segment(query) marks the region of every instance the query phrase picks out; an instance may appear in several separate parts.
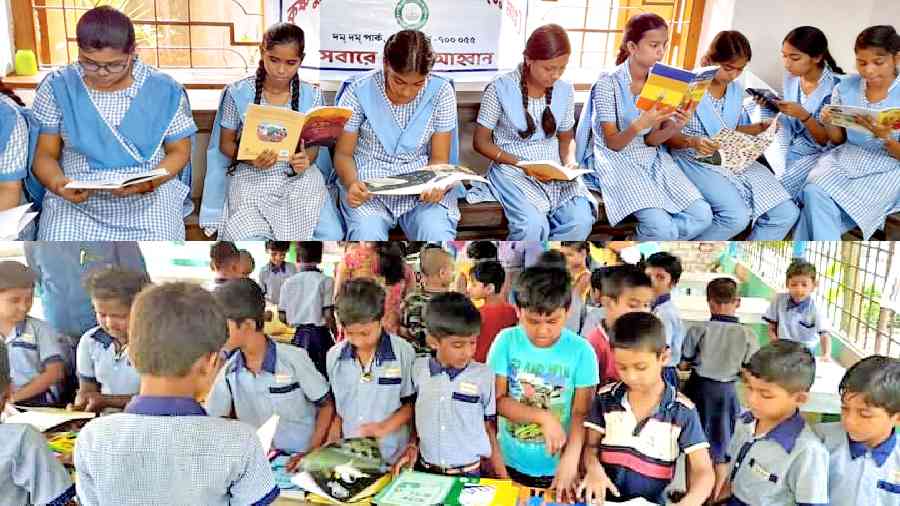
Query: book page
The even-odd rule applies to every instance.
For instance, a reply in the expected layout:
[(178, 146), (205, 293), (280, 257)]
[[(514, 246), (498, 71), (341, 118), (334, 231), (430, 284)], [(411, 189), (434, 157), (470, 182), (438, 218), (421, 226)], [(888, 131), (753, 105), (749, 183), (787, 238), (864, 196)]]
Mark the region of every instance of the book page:
[(544, 179), (568, 181), (573, 180), (579, 176), (593, 172), (589, 169), (571, 168), (563, 166), (553, 161), (521, 161), (518, 165), (530, 176), (540, 179)]
[(68, 189), (101, 190), (110, 190), (119, 189), (160, 178), (167, 176), (169, 174), (167, 170), (161, 168), (146, 172), (135, 174), (118, 175), (107, 178), (94, 181), (71, 181), (64, 186)]
[(54, 427), (70, 421), (77, 420), (91, 419), (96, 416), (94, 413), (74, 411), (68, 411), (63, 409), (49, 408), (26, 408), (26, 410), (8, 417), (4, 423), (19, 423), (31, 425), (40, 432), (44, 432)]
[(400, 174), (392, 176), (367, 180), (363, 182), (371, 193), (378, 195), (419, 195), (425, 191), (437, 188), (445, 188), (462, 181), (479, 181), (487, 183), (487, 180), (465, 167), (447, 164), (428, 166), (422, 169), (405, 174)]
[(16, 240), (21, 232), (38, 214), (34, 212), (29, 212), (31, 209), (31, 204), (26, 204), (16, 207), (0, 212), (0, 237), (4, 240)]
[(276, 152), (279, 161), (286, 161), (296, 152), (305, 115), (289, 109), (278, 107), (250, 104), (243, 125), (237, 159), (245, 161), (256, 159), (263, 151), (270, 150)]

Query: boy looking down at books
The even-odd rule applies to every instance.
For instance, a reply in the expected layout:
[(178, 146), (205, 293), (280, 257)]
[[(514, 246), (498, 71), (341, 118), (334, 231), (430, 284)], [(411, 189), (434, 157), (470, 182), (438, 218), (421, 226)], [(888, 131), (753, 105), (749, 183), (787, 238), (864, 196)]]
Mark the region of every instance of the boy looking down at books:
[(446, 475), (480, 476), (482, 459), (490, 459), (492, 468), (504, 479), (507, 475), (496, 437), (496, 411), (494, 375), (486, 365), (473, 361), (481, 320), (479, 312), (468, 297), (456, 292), (448, 292), (431, 298), (424, 314), (428, 340), (436, 352), (434, 357), (420, 357), (414, 365), (413, 382), (417, 394), (415, 406), (415, 424), (416, 434), (397, 466), (414, 465), (417, 470)]
[(709, 446), (694, 405), (671, 385), (664, 382), (661, 372), (669, 359), (663, 324), (657, 317), (645, 312), (627, 313), (618, 318), (614, 327), (612, 345), (618, 370), (623, 381), (602, 387), (598, 392), (585, 425), (589, 430), (582, 460), (587, 473), (581, 488), (587, 501), (602, 504), (613, 497), (623, 500), (642, 498), (656, 504), (664, 504), (664, 492), (674, 477), (676, 460), (685, 453), (688, 465), (687, 492), (676, 504), (700, 506), (710, 497), (715, 478), (708, 450)]
[(259, 439), (251, 427), (241, 422), (209, 416), (197, 400), (205, 396), (221, 364), (220, 353), (228, 334), (227, 320), (211, 294), (199, 286), (187, 283), (170, 283), (145, 289), (134, 300), (129, 330), (129, 355), (141, 378), (140, 394), (131, 400), (123, 412), (92, 420), (80, 433), (75, 448), (74, 460), (78, 475), (76, 489), (82, 505), (114, 504), (118, 505), (175, 504), (270, 504), (280, 495)]
[(415, 354), (413, 347), (402, 338), (388, 334), (381, 326), (385, 311), (385, 290), (373, 280), (366, 278), (348, 280), (340, 286), (335, 305), (338, 320), (345, 339), (330, 349), (326, 357), (326, 368), (335, 400), (336, 414), (329, 439), (334, 440), (351, 437), (373, 437), (378, 439), (382, 457), (391, 464), (396, 462), (409, 440), (409, 422), (412, 416), (415, 395), (411, 378)]

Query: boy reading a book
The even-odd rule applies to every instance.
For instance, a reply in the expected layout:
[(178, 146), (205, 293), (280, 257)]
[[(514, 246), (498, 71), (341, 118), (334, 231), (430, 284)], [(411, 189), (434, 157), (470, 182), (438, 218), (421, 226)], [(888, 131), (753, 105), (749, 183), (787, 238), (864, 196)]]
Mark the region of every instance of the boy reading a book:
[(330, 349), (326, 357), (326, 368), (334, 397), (337, 415), (332, 426), (330, 439), (335, 440), (344, 437), (374, 437), (378, 439), (382, 457), (391, 464), (396, 462), (409, 440), (409, 422), (412, 416), (415, 395), (411, 378), (415, 354), (413, 347), (402, 338), (388, 334), (381, 326), (385, 311), (385, 291), (374, 280), (362, 278), (347, 281), (340, 287), (335, 304), (338, 322), (346, 339)]
[(132, 309), (129, 355), (141, 378), (141, 391), (126, 407), (124, 412), (93, 420), (79, 433), (74, 456), (78, 477), (76, 488), (81, 503), (87, 506), (103, 504), (144, 505), (151, 499), (160, 504), (270, 504), (280, 495), (259, 439), (250, 426), (237, 421), (210, 417), (196, 399), (205, 396), (221, 364), (219, 353), (226, 341), (228, 329), (226, 318), (210, 293), (199, 286), (187, 283), (170, 283), (146, 289), (135, 298)]

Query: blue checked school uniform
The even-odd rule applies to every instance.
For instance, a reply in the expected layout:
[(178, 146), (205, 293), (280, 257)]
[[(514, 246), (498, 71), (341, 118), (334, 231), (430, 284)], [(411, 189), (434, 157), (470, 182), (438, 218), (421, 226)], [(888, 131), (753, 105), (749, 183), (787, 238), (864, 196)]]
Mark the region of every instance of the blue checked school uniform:
[(576, 134), (576, 156), (580, 164), (593, 169), (595, 173), (585, 177), (588, 186), (600, 189), (610, 224), (614, 226), (632, 214), (638, 219), (637, 238), (641, 240), (691, 240), (709, 227), (712, 221), (712, 214), (709, 205), (663, 147), (646, 145), (644, 137), (650, 130), (641, 131), (623, 150), (615, 151), (607, 148), (602, 128), (603, 123), (614, 123), (619, 131), (623, 131), (641, 115), (635, 104), (637, 98), (630, 91), (631, 78), (627, 60), (611, 73), (604, 73), (593, 86), (588, 100), (582, 113)]
[[(852, 129), (846, 129), (847, 141), (819, 158), (800, 197), (804, 205), (794, 236), (794, 240), (840, 240), (842, 233), (857, 227), (861, 229), (864, 239), (868, 239), (879, 228), (883, 227), (886, 216), (897, 210), (900, 197), (900, 160), (891, 156), (886, 150), (883, 141), (874, 138), (871, 134)], [(900, 76), (893, 82), (885, 99), (877, 103), (871, 103), (866, 97), (866, 83), (858, 74), (846, 78), (833, 90), (832, 104), (858, 106), (874, 109), (883, 109), (900, 106)], [(900, 140), (900, 132), (895, 131), (891, 134), (895, 140)]]
[[(251, 76), (231, 84), (223, 92), (213, 127), (207, 152), (207, 170), (204, 182), (204, 192), (200, 213), (200, 225), (209, 232), (218, 231), (219, 237), (227, 239), (338, 240), (343, 238), (343, 230), (335, 202), (328, 191), (321, 166), (330, 165), (330, 156), (327, 148), (320, 146), (317, 158), (307, 170), (294, 176), (285, 175), (292, 170), (288, 161), (278, 161), (269, 170), (260, 170), (244, 162), (239, 162), (230, 176), (227, 172), (233, 161), (220, 151), (221, 128), (241, 131), (249, 105), (253, 104), (256, 92), (256, 79)], [(301, 81), (298, 109), (301, 113), (325, 104), (321, 89)], [(291, 109), (291, 102), (277, 107)], [(260, 105), (269, 105), (262, 96)]]
[(206, 402), (206, 408), (211, 415), (225, 417), (233, 413), (237, 419), (258, 429), (276, 413), (280, 418), (273, 443), (274, 447), (290, 453), (307, 452), (315, 429), (317, 411), (329, 398), (329, 387), (324, 377), (317, 371), (305, 351), (292, 346), (275, 342), (267, 338), (266, 349), (260, 373), (256, 374), (247, 368), (243, 352), (239, 349), (231, 355), (218, 375)]
[(279, 305), (281, 290), (283, 285), (287, 279), (296, 274), (297, 268), (295, 264), (286, 262), (282, 262), (278, 268), (269, 262), (264, 266), (259, 275), (259, 283), (265, 293), (266, 299), (275, 304)]
[(827, 451), (816, 435), (797, 412), (764, 435), (758, 436), (754, 434), (757, 421), (749, 411), (742, 414), (736, 426), (734, 435), (727, 451), (726, 460), (729, 464), (729, 479), (732, 495), (726, 503), (730, 506), (799, 506), (828, 505), (828, 487), (826, 478), (829, 464)]
[(75, 448), (74, 461), (78, 476), (76, 487), (78, 498), (84, 506), (105, 504), (128, 505), (221, 505), (240, 504), (265, 505), (272, 504), (280, 494), (259, 439), (251, 427), (245, 423), (208, 416), (200, 404), (191, 398), (135, 396), (123, 412), (90, 421), (79, 434)]
[(723, 315), (712, 315), (711, 321), (688, 327), (682, 349), (682, 360), (691, 363), (693, 371), (684, 388), (684, 392), (695, 404), (703, 427), (710, 441), (710, 452), (714, 463), (724, 463), (725, 453), (734, 431), (736, 420), (740, 413), (740, 404), (734, 384), (739, 379), (742, 367), (759, 348), (758, 340), (752, 329), (741, 324), (736, 317)]
[[(39, 127), (31, 111), (20, 106), (9, 97), (5, 95), (0, 95), (0, 183), (19, 181), (23, 183), (23, 188), (19, 201), (20, 205), (32, 200), (27, 191), (28, 187), (27, 178), (35, 150), (37, 141)], [(33, 240), (36, 229), (33, 223), (19, 234), (18, 240)]]
[[(489, 187), (502, 204), (509, 223), (509, 240), (583, 240), (588, 236), (597, 217), (597, 203), (582, 180), (542, 182), (528, 175), (520, 167), (492, 162), (488, 170)], [(494, 143), (500, 148), (524, 161), (550, 160), (561, 164), (558, 134), (571, 131), (575, 127), (574, 110), (574, 88), (570, 82), (558, 81), (553, 86), (550, 106), (558, 128), (551, 137), (546, 135), (541, 126), (541, 119), (546, 106), (546, 99), (529, 97), (527, 110), (523, 109), (521, 87), (522, 73), (520, 68), (494, 78), (484, 91), (477, 121), (479, 125), (492, 130)], [(526, 129), (526, 114), (530, 114), (536, 126), (534, 134), (529, 139), (522, 139), (518, 132)]]
[[(713, 214), (712, 225), (695, 238), (699, 240), (727, 240), (742, 232), (750, 222), (754, 224), (748, 240), (782, 240), (794, 225), (799, 215), (799, 209), (791, 200), (789, 195), (768, 168), (755, 160), (739, 175), (729, 169), (699, 161), (697, 152), (690, 148), (672, 151), (673, 158), (711, 206)], [(682, 131), (682, 135), (711, 138), (725, 128), (732, 129), (752, 123), (748, 112), (743, 109), (743, 88), (736, 82), (730, 82), (723, 96), (717, 99), (706, 93), (701, 100), (695, 112)]]
[(875, 448), (868, 448), (865, 444), (851, 440), (840, 423), (825, 423), (814, 426), (814, 430), (822, 438), (830, 456), (829, 465), (828, 487), (830, 506), (900, 506), (900, 447), (897, 442), (898, 438), (896, 429), (888, 439)]
[(48, 449), (46, 438), (29, 425), (21, 424), (0, 424), (0, 441), (4, 441), (0, 448), (0, 504), (9, 505), (29, 505), (34, 504), (56, 506), (64, 506), (75, 497), (75, 487), (65, 469)]
[(628, 386), (620, 382), (601, 387), (593, 402), (590, 413), (584, 424), (587, 429), (595, 431), (601, 435), (598, 459), (607, 475), (620, 493), (619, 497), (607, 496), (607, 500), (627, 500), (639, 497), (658, 504), (664, 504), (664, 491), (674, 477), (676, 461), (680, 455), (692, 453), (709, 447), (698, 416), (693, 404), (671, 386), (666, 386), (659, 404), (648, 418), (638, 422), (627, 399)]
[[(345, 132), (359, 134), (354, 156), (359, 181), (408, 173), (429, 165), (431, 138), (434, 133), (451, 132), (452, 137), (456, 137), (457, 121), (456, 97), (452, 84), (445, 79), (434, 75), (428, 75), (426, 84), (409, 104), (395, 105), (386, 96), (384, 72), (372, 71), (344, 84), (337, 97), (338, 105), (353, 109), (353, 115), (345, 126)], [(417, 195), (395, 196), (374, 196), (358, 208), (351, 208), (347, 201), (346, 190), (341, 183), (341, 209), (347, 225), (347, 238), (351, 240), (387, 240), (389, 228), (399, 223), (408, 239), (429, 241), (448, 240), (456, 237), (456, 226), (460, 216), (457, 204), (458, 189), (449, 189), (439, 204), (422, 204)], [(450, 163), (458, 163), (458, 152), (451, 149)]]
[(676, 367), (681, 362), (681, 352), (685, 334), (685, 330), (684, 325), (677, 307), (671, 298), (671, 294), (663, 294), (654, 301), (651, 306), (651, 310), (654, 315), (662, 321), (665, 332), (667, 345), (670, 348), (671, 356), (669, 363), (663, 370), (663, 376), (667, 383), (677, 388), (678, 382)]
[[(816, 164), (820, 156), (834, 147), (830, 143), (822, 146), (817, 142), (799, 119), (782, 114), (779, 118), (779, 127), (774, 141), (766, 151), (764, 155), (787, 192), (795, 199), (800, 193), (810, 172)], [(834, 87), (840, 82), (840, 78), (826, 65), (823, 70), (816, 88), (807, 96), (800, 87), (801, 77), (786, 74), (783, 81), (783, 94), (784, 100), (798, 103), (819, 122), (824, 106), (830, 105)]]
[(493, 421), (496, 416), (495, 381), (493, 372), (484, 363), (472, 362), (462, 369), (445, 367), (432, 357), (421, 357), (416, 361), (412, 377), (416, 392), (415, 419), (421, 458), (428, 465), (446, 469), (469, 466), (491, 456), (491, 447), (484, 421)]
[[(65, 359), (68, 353), (63, 347), (58, 334), (50, 328), (48, 324), (35, 318), (28, 316), (25, 320), (16, 325), (10, 335), (3, 336), (6, 346), (10, 364), (10, 372), (13, 388), (19, 389), (30, 383), (33, 379), (44, 372), (47, 365), (56, 362), (65, 363)], [(61, 400), (59, 386), (50, 386), (47, 391), (25, 401), (30, 404), (48, 405), (57, 403)]]
[(71, 241), (67, 242), (25, 242), (24, 247), (27, 264), (35, 272), (45, 318), (52, 328), (67, 336), (78, 337), (97, 325), (96, 316), (91, 300), (84, 287), (84, 283), (91, 272), (111, 266), (115, 266), (143, 273), (147, 272), (145, 262), (138, 244), (134, 242)]
[[(353, 437), (362, 424), (380, 422), (388, 418), (405, 404), (414, 401), (415, 393), (411, 377), (415, 358), (415, 351), (409, 343), (401, 338), (383, 332), (375, 351), (372, 362), (365, 370), (359, 363), (354, 346), (346, 340), (337, 344), (329, 350), (326, 359), (326, 367), (334, 398), (337, 414), (341, 418), (343, 437)], [(382, 457), (390, 463), (395, 462), (409, 441), (409, 427), (405, 425), (396, 431), (380, 439), (379, 444)]]
[(325, 312), (333, 307), (334, 279), (321, 272), (315, 264), (301, 264), (299, 271), (284, 282), (281, 290), (279, 308), (285, 312), (287, 323), (296, 329), (292, 344), (306, 350), (319, 372), (326, 376), (325, 360), (328, 351), (335, 343), (330, 330), (326, 325)]
[(76, 364), (76, 369), (79, 379), (97, 384), (102, 395), (136, 395), (140, 389), (140, 377), (128, 358), (126, 347), (119, 347), (114, 338), (98, 326), (88, 331), (80, 340), (77, 347)]
[(762, 319), (767, 322), (777, 324), (777, 334), (779, 338), (801, 343), (811, 350), (815, 350), (820, 341), (820, 334), (831, 332), (831, 323), (823, 308), (818, 305), (811, 296), (800, 302), (796, 302), (786, 293), (777, 294), (775, 299), (770, 305)]
[[(197, 132), (183, 87), (170, 77), (155, 70), (136, 59), (132, 71), (133, 82), (127, 89), (111, 92), (92, 90), (83, 82), (83, 70), (76, 64), (67, 66), (50, 74), (40, 85), (35, 96), (33, 111), (41, 125), (40, 133), (62, 136), (63, 148), (59, 163), (64, 175), (74, 180), (93, 182), (110, 176), (140, 173), (156, 169), (165, 156), (164, 144), (191, 137)], [(38, 235), (40, 241), (91, 240), (182, 240), (185, 236), (184, 218), (193, 210), (189, 199), (191, 171), (189, 165), (174, 178), (147, 194), (117, 197), (106, 191), (93, 191), (86, 202), (74, 204), (51, 192), (44, 193)]]

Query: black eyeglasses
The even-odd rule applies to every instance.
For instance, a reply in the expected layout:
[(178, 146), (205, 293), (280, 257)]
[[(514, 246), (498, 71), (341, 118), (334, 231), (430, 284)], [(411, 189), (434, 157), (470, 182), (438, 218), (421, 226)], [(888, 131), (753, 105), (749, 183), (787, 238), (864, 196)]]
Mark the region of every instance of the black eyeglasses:
[(97, 73), (102, 69), (111, 74), (117, 74), (122, 72), (128, 68), (131, 59), (120, 62), (113, 62), (104, 64), (88, 61), (78, 61), (79, 65), (87, 72), (92, 73)]

